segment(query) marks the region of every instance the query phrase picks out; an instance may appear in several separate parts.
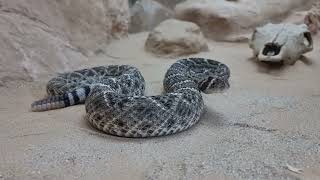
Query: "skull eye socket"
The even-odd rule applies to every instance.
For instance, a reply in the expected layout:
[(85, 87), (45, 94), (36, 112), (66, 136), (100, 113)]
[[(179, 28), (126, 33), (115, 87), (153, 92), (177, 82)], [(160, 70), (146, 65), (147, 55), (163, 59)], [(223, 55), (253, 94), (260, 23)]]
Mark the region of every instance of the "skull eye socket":
[(304, 37), (304, 44), (308, 47), (312, 46), (313, 44), (313, 42), (312, 37), (310, 32), (305, 32), (303, 33)]
[(281, 48), (282, 46), (276, 43), (269, 43), (265, 44), (265, 46), (262, 52), (263, 55), (268, 56), (275, 56), (279, 54), (281, 50)]

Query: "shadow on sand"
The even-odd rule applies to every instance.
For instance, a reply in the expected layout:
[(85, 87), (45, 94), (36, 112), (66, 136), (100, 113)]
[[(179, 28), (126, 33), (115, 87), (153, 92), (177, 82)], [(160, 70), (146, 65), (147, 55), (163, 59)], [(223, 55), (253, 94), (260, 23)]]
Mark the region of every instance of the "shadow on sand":
[[(257, 61), (255, 57), (252, 57), (248, 59), (251, 63), (255, 64), (256, 67), (258, 72), (275, 76), (281, 76), (284, 71), (289, 68), (295, 64), (290, 65), (286, 65), (283, 61), (277, 62), (265, 62)], [(303, 56), (298, 60), (302, 62), (307, 66), (311, 66), (313, 64), (312, 60), (304, 56)]]

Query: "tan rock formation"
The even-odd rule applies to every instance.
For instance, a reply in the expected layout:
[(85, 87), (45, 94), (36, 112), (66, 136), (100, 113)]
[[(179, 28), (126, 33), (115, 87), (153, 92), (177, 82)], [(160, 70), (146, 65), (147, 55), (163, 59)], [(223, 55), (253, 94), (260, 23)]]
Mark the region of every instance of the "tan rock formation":
[(59, 34), (68, 38), (73, 45), (82, 49), (86, 49), (95, 50), (102, 44), (109, 42), (114, 37), (118, 37), (124, 35), (126, 35), (128, 27), (128, 16), (129, 18), (128, 4), (126, 0), (119, 0), (115, 1), (111, 0), (67, 0), (63, 1), (41, 0), (0, 0), (0, 4), (2, 5), (1, 12), (4, 13), (18, 14), (38, 22), (46, 23), (51, 28), (59, 32)]
[(176, 5), (180, 3), (186, 1), (184, 0), (153, 0), (159, 2), (161, 4), (170, 9), (174, 9)]
[(174, 14), (172, 10), (155, 1), (151, 0), (140, 0), (142, 1), (137, 1), (134, 6), (130, 8), (130, 19), (129, 32), (132, 33), (136, 33), (144, 31), (150, 31), (164, 20), (172, 18)]
[(49, 74), (74, 69), (76, 65), (87, 60), (86, 54), (99, 50), (102, 46), (107, 44), (114, 38), (122, 37), (127, 35), (129, 14), (127, 0), (119, 0), (115, 1), (111, 0), (67, 0), (63, 1), (41, 0), (0, 0), (0, 65), (0, 82), (5, 82), (18, 79), (23, 80), (29, 80), (38, 79), (43, 76)]
[(207, 51), (208, 47), (205, 39), (200, 29), (196, 24), (189, 22), (182, 21), (173, 19), (170, 19), (163, 22), (152, 31), (149, 35), (145, 44), (146, 50), (153, 53), (157, 55), (169, 57), (174, 57), (196, 53), (203, 51)]
[(320, 0), (314, 0), (314, 2), (311, 9), (308, 11), (304, 19), (305, 24), (308, 25), (310, 31), (315, 34), (319, 31), (320, 27)]
[(257, 26), (270, 21), (276, 21), (286, 16), (292, 9), (309, 5), (311, 0), (296, 0), (288, 1), (270, 0), (266, 1), (256, 0), (227, 1), (223, 0), (189, 0), (185, 2), (177, 5), (175, 9), (176, 18), (187, 21), (193, 22), (200, 26), (204, 34), (208, 37), (216, 40), (229, 41), (240, 41), (244, 40), (247, 41), (249, 36), (248, 32)]

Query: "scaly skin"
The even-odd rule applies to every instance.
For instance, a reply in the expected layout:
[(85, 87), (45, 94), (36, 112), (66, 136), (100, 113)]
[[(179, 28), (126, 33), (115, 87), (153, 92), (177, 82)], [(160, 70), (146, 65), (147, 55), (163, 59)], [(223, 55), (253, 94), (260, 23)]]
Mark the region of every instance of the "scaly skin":
[[(45, 100), (37, 101), (32, 105), (32, 109), (36, 111), (42, 111), (81, 103), (85, 102), (86, 117), (91, 124), (96, 128), (106, 133), (118, 136), (127, 137), (148, 137), (168, 135), (182, 131), (189, 128), (198, 122), (203, 111), (204, 105), (201, 92), (210, 93), (214, 91), (220, 91), (229, 88), (228, 79), (230, 75), (229, 68), (225, 65), (216, 61), (200, 58), (191, 58), (179, 60), (168, 69), (163, 82), (165, 94), (156, 96), (144, 96), (144, 80), (141, 74), (136, 68), (124, 65), (120, 66), (105, 66), (82, 70), (63, 74), (49, 81), (47, 88), (48, 93), (53, 96)], [(60, 106), (53, 106), (57, 101)]]

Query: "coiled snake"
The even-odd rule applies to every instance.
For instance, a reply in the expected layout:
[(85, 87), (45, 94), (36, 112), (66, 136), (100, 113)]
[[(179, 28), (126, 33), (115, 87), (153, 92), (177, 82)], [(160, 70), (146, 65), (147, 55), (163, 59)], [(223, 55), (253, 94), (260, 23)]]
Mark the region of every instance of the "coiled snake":
[(219, 62), (213, 60), (201, 58), (189, 58), (179, 60), (172, 65), (166, 73), (163, 83), (165, 92), (163, 95), (149, 96), (144, 96), (145, 84), (145, 80), (137, 68), (126, 65), (116, 65), (102, 66), (61, 74), (49, 81), (47, 87), (48, 98), (34, 102), (31, 106), (32, 111), (43, 111), (71, 106), (72, 105), (85, 103), (86, 117), (92, 126), (106, 133), (118, 136), (129, 137), (147, 137), (167, 135), (179, 132), (189, 128), (198, 122), (203, 111), (204, 104), (201, 92), (208, 93), (219, 91), (229, 88), (228, 80), (230, 76), (229, 68), (225, 65)]

